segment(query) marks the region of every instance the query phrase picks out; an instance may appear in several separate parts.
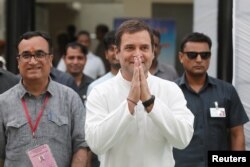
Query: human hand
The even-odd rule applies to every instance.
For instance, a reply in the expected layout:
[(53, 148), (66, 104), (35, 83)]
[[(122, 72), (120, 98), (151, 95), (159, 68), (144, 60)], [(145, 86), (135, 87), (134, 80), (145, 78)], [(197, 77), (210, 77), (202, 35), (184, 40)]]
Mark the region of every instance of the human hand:
[[(146, 78), (143, 67), (142, 66), (142, 62), (141, 57), (134, 57), (134, 70), (133, 77), (131, 83), (131, 88), (129, 92), (128, 98), (127, 98), (129, 106), (129, 109), (132, 115), (134, 112), (134, 108), (137, 104), (140, 99), (142, 102), (146, 101), (151, 98), (151, 94), (149, 90), (148, 84)], [(148, 112), (150, 112), (152, 107), (151, 106)]]
[(140, 76), (139, 76), (140, 74), (139, 67), (140, 69), (139, 65), (140, 67), (139, 61), (137, 57), (134, 57), (134, 68), (133, 77), (131, 82), (131, 86), (127, 100), (128, 100), (129, 108), (131, 113), (133, 114), (134, 111), (133, 110), (134, 106), (137, 104), (140, 99), (141, 90), (140, 89)]
[(141, 64), (142, 64), (142, 62), (141, 57), (138, 58), (139, 62), (139, 68), (140, 84), (140, 100), (143, 102), (147, 100), (151, 97), (151, 93), (150, 93), (148, 85), (144, 71), (144, 70)]

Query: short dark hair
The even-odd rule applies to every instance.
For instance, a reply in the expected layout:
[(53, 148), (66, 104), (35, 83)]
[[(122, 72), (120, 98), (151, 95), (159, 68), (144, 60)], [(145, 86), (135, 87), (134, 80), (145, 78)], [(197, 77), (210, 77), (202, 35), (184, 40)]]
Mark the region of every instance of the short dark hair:
[(161, 36), (159, 31), (155, 29), (153, 29), (153, 35), (156, 36), (160, 41), (160, 36)]
[(69, 24), (67, 27), (67, 32), (73, 34), (76, 32), (76, 26), (72, 24)]
[(115, 45), (115, 31), (111, 31), (109, 32), (104, 36), (104, 40), (103, 41), (105, 50), (108, 50), (110, 45)]
[(184, 37), (181, 43), (180, 47), (180, 51), (182, 51), (183, 52), (185, 45), (187, 42), (204, 42), (208, 44), (210, 50), (212, 46), (212, 42), (210, 38), (206, 35), (202, 33), (196, 32), (192, 32), (194, 33), (191, 33)]
[(17, 42), (16, 47), (18, 51), (18, 47), (20, 43), (23, 39), (27, 40), (33, 37), (41, 37), (45, 39), (48, 43), (49, 51), (49, 53), (52, 53), (52, 41), (50, 37), (47, 33), (39, 31), (29, 31), (25, 33), (20, 36)]
[(154, 47), (154, 43), (153, 34), (151, 29), (146, 23), (141, 20), (137, 19), (131, 19), (133, 20), (128, 20), (123, 22), (119, 27), (116, 32), (115, 39), (116, 45), (118, 48), (119, 50), (121, 42), (121, 38), (124, 33), (134, 33), (145, 30), (149, 33), (151, 40), (151, 45), (153, 49)]
[(81, 52), (82, 53), (86, 56), (88, 54), (88, 50), (87, 47), (86, 47), (81, 44), (77, 42), (70, 42), (72, 43), (68, 43), (66, 46), (65, 52), (64, 55), (66, 56), (67, 49), (69, 48), (73, 48), (74, 49), (79, 48)]
[(82, 35), (86, 35), (89, 39), (90, 37), (90, 33), (89, 32), (85, 30), (82, 30), (77, 33), (77, 38)]
[(108, 26), (104, 24), (98, 24), (96, 27), (96, 31), (100, 32), (104, 34), (106, 34), (109, 30)]

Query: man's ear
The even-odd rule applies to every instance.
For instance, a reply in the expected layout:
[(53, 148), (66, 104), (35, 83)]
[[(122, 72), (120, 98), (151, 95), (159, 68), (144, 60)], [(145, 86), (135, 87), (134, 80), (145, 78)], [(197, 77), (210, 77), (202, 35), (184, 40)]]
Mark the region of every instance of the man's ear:
[(108, 61), (108, 51), (106, 50), (104, 51), (105, 57)]
[(182, 65), (183, 62), (183, 56), (184, 56), (182, 52), (179, 52), (178, 54), (179, 60)]
[(53, 61), (54, 55), (52, 54), (51, 53), (50, 62), (51, 67), (53, 67)]
[(18, 66), (18, 70), (19, 68), (19, 62), (20, 64), (19, 60), (20, 62), (20, 57), (16, 57), (17, 62)]
[(115, 56), (117, 60), (119, 60), (119, 56), (120, 50), (118, 47), (115, 47)]
[(63, 54), (62, 57), (65, 62), (66, 57), (67, 56)]

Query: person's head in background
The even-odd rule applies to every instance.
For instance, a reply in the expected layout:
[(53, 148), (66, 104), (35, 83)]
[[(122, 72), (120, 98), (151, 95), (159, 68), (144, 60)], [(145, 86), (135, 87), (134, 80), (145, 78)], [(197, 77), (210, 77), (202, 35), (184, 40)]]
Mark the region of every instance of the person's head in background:
[(86, 55), (87, 57), (88, 50), (86, 47), (81, 44), (76, 42), (72, 42), (67, 45), (65, 50), (64, 60), (66, 67), (66, 71), (74, 77), (81, 76), (83, 75), (82, 72), (86, 63), (87, 59)]
[(67, 27), (67, 31), (69, 42), (75, 42), (76, 38), (76, 29), (75, 25), (71, 24), (70, 23)]
[(17, 50), (18, 54), (17, 59), (18, 63), (18, 67), (20, 74), (23, 79), (23, 83), (30, 82), (38, 81), (42, 83), (47, 82), (48, 82), (49, 75), (52, 65), (52, 61), (53, 57), (52, 52), (52, 42), (50, 37), (46, 33), (37, 31), (31, 31), (23, 34), (19, 39), (17, 43)]
[(79, 32), (78, 32), (76, 41), (89, 49), (91, 45), (91, 41), (90, 34), (88, 31), (83, 30)]
[(130, 80), (132, 79), (134, 71), (134, 65), (135, 59), (141, 60), (141, 64), (145, 74), (147, 76), (148, 71), (152, 63), (152, 61), (154, 57), (154, 43), (153, 34), (151, 29), (147, 24), (140, 20), (127, 20), (120, 25), (116, 32), (116, 47), (117, 45), (116, 55), (121, 65), (121, 72), (125, 79)]
[(61, 33), (59, 33), (56, 38), (57, 42), (58, 52), (59, 50), (62, 55), (63, 55), (64, 51), (65, 53), (65, 48), (68, 43), (69, 43), (69, 39), (67, 34), (63, 32)]
[(210, 63), (212, 40), (206, 35), (202, 33), (194, 32), (189, 34), (182, 40), (180, 47), (179, 58), (179, 59), (185, 71), (186, 75), (193, 77), (205, 77)]
[(116, 47), (115, 42), (115, 31), (112, 31), (108, 32), (104, 37), (104, 41), (103, 39), (105, 50), (105, 56), (108, 61), (109, 61), (111, 68), (111, 72), (114, 74), (116, 74), (120, 68), (120, 64), (116, 57), (115, 52)]
[(107, 25), (103, 24), (98, 24), (96, 27), (95, 31), (96, 35), (96, 39), (99, 39), (97, 40), (102, 41), (106, 33), (109, 32), (109, 29)]
[(152, 64), (157, 64), (158, 58), (160, 54), (161, 50), (160, 38), (161, 38), (160, 32), (154, 29), (153, 30), (154, 45), (154, 58)]
[(63, 55), (65, 52), (65, 48), (66, 46), (69, 42), (69, 38), (67, 33), (63, 32), (59, 33), (56, 37), (57, 46), (54, 50), (53, 66), (56, 67), (58, 64), (60, 60), (63, 56)]

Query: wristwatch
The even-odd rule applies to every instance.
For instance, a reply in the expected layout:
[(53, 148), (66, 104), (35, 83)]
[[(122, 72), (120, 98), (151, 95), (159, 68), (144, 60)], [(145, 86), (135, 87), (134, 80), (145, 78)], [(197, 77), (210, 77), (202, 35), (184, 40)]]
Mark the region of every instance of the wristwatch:
[(142, 103), (145, 109), (146, 108), (150, 106), (150, 105), (154, 103), (155, 97), (154, 95), (150, 95), (152, 96), (147, 100), (143, 102)]

